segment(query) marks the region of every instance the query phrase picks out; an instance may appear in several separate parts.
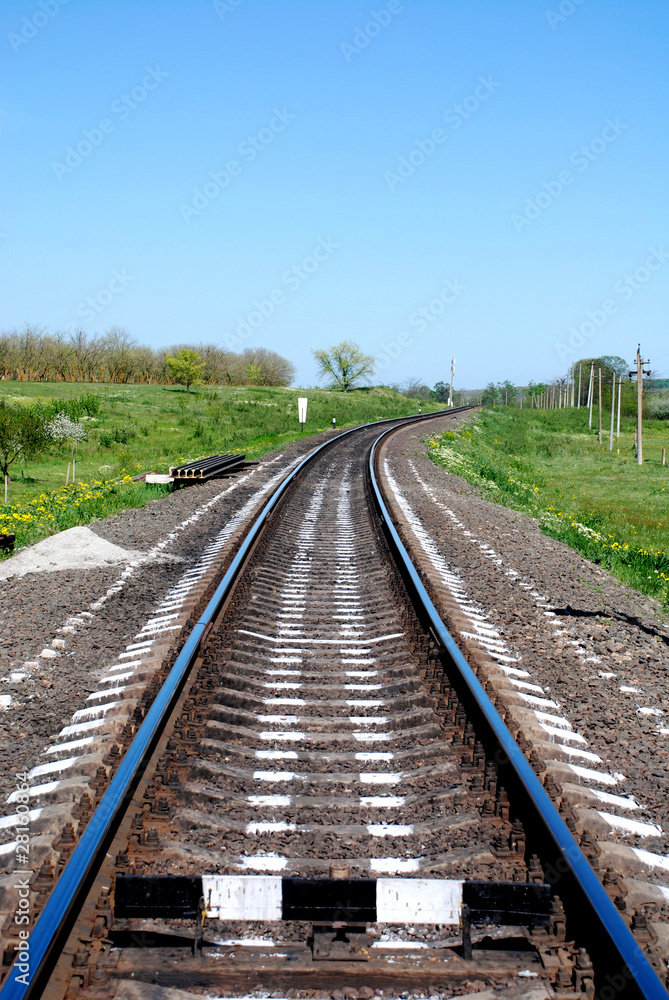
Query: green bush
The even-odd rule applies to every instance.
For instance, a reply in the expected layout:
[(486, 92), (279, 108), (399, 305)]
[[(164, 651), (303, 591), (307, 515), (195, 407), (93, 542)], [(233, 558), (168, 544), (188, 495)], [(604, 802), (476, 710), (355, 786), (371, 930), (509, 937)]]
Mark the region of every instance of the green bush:
[(43, 404), (43, 410), (46, 420), (51, 419), (61, 413), (65, 413), (72, 421), (80, 421), (83, 416), (93, 417), (97, 415), (100, 409), (100, 398), (92, 393), (88, 393), (83, 395), (69, 399), (61, 398), (56, 398)]
[(130, 440), (136, 436), (136, 431), (131, 427), (117, 427), (108, 432), (102, 432), (99, 437), (99, 442), (102, 447), (110, 448), (114, 444), (127, 444)]
[(653, 394), (648, 397), (644, 408), (647, 417), (663, 420), (669, 420), (669, 392), (664, 391)]

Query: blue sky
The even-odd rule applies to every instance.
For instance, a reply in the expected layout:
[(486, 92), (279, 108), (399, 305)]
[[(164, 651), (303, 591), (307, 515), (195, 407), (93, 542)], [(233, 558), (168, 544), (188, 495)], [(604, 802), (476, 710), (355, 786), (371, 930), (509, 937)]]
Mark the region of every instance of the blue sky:
[(4, 185), (0, 213), (3, 329), (34, 323), (52, 330), (81, 326), (92, 333), (117, 325), (151, 346), (200, 341), (275, 349), (297, 365), (297, 385), (317, 383), (311, 350), (349, 337), (379, 359), (377, 380), (389, 383), (415, 375), (429, 384), (448, 378), (451, 355), (456, 357), (456, 386), (472, 387), (507, 378), (518, 384), (562, 374), (573, 359), (594, 354), (618, 354), (632, 361), (638, 340), (655, 370), (668, 375), (669, 242), (667, 198), (668, 6), (655, 0), (383, 0), (375, 5), (357, 0), (88, 0), (5, 0), (0, 13)]

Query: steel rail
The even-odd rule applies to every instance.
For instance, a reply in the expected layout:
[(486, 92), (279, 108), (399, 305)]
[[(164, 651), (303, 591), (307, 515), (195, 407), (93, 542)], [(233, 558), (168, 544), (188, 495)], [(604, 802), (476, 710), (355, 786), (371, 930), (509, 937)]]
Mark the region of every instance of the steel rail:
[[(570, 876), (585, 908), (579, 922), (585, 927), (593, 919), (604, 937), (595, 944), (606, 962), (605, 971), (615, 973), (617, 983), (607, 987), (615, 997), (651, 1000), (667, 1000), (667, 992), (610, 900), (594, 872), (470, 666), (444, 624), (429, 595), (424, 584), (403, 543), (386, 507), (377, 478), (375, 468), (378, 444), (398, 428), (389, 428), (380, 435), (372, 446), (369, 458), (369, 473), (372, 490), (391, 547), (414, 596), (476, 709), (492, 740), (500, 750), (499, 762), (510, 769), (518, 786), (524, 791), (527, 805), (533, 811), (533, 820), (541, 825), (545, 840), (551, 843), (558, 857), (562, 857), (568, 870), (556, 872), (557, 879), (545, 878), (553, 882)], [(536, 831), (526, 826), (528, 838)]]
[(304, 468), (326, 449), (347, 436), (375, 425), (399, 422), (401, 426), (467, 410), (474, 407), (465, 406), (402, 418), (387, 418), (351, 428), (325, 442), (304, 458), (276, 489), (255, 520), (206, 608), (190, 633), (169, 674), (149, 710), (54, 888), (28, 939), (29, 966), (28, 983), (24, 974), (17, 973), (18, 957), (0, 990), (0, 1000), (30, 1000), (40, 996), (58, 952), (76, 918), (74, 910), (86, 892), (119, 824), (122, 813), (129, 803), (151, 753), (196, 658), (205, 629), (212, 621), (235, 583), (258, 536), (263, 529), (271, 512)]

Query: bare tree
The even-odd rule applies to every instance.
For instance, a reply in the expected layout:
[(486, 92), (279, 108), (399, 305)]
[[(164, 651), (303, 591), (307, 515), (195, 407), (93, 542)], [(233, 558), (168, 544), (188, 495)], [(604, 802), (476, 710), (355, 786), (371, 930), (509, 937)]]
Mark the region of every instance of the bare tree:
[(38, 377), (43, 374), (42, 368), (44, 331), (30, 324), (26, 323), (23, 328), (16, 336), (15, 344), (17, 377), (27, 380)]
[(0, 334), (0, 368), (5, 378), (11, 378), (15, 376), (15, 342), (17, 335), (16, 331), (3, 331)]
[(375, 358), (364, 354), (358, 344), (352, 341), (346, 340), (331, 346), (327, 349), (320, 349), (312, 351), (317, 364), (319, 377), (329, 379), (331, 388), (338, 388), (347, 391), (364, 381), (368, 381), (374, 373)]
[[(214, 344), (198, 343), (194, 349), (205, 364), (203, 379), (206, 384), (236, 384), (242, 381), (243, 368), (240, 355)], [(184, 349), (187, 349), (190, 345), (183, 344), (169, 350), (172, 355)]]
[(65, 333), (58, 331), (56, 333), (43, 339), (46, 357), (46, 370), (51, 378), (55, 377), (61, 380), (73, 380), (75, 359), (71, 342)]
[(295, 366), (290, 362), (275, 352), (264, 348), (245, 349), (242, 355), (246, 369), (252, 368), (254, 375), (253, 384), (272, 386), (289, 386), (295, 377)]
[(137, 366), (135, 349), (138, 342), (123, 328), (113, 326), (105, 333), (103, 343), (103, 358), (110, 382), (128, 382), (136, 370)]
[[(151, 382), (168, 383), (172, 381), (166, 365), (166, 350), (139, 344), (124, 328), (112, 327), (103, 336), (91, 335), (81, 328), (67, 334), (58, 331), (51, 334), (27, 323), (21, 331), (15, 329), (0, 331), (0, 373), (10, 379), (27, 380), (54, 378), (69, 381)], [(191, 345), (183, 342), (169, 349), (173, 358), (183, 351), (196, 351), (204, 364), (202, 379), (206, 384), (289, 386), (294, 378), (295, 369), (291, 362), (275, 352), (264, 348), (248, 349), (238, 354), (214, 344)]]
[(409, 377), (397, 386), (399, 392), (403, 395), (410, 398), (425, 400), (430, 399), (430, 390), (428, 386), (424, 384), (420, 378), (414, 377)]
[(151, 347), (139, 345), (134, 351), (134, 375), (143, 383), (150, 383), (160, 381), (164, 379), (165, 369), (165, 353), (154, 350)]
[(69, 335), (74, 357), (74, 379), (80, 381), (92, 381), (99, 375), (102, 364), (103, 345), (101, 337), (95, 336), (89, 336), (83, 329), (79, 328)]

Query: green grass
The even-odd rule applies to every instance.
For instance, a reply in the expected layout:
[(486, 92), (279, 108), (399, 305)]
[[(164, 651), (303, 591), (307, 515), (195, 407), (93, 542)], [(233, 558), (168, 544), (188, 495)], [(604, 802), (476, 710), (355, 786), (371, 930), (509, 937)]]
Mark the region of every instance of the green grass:
[[(408, 399), (385, 387), (338, 392), (319, 389), (290, 389), (242, 387), (202, 387), (186, 392), (181, 386), (22, 382), (4, 381), (0, 381), (0, 398), (24, 406), (93, 393), (101, 399), (98, 415), (84, 420), (88, 438), (77, 447), (75, 479), (91, 488), (65, 487), (67, 468), (72, 456), (70, 446), (55, 446), (39, 458), (11, 466), (8, 505), (0, 504), (0, 531), (15, 530), (18, 546), (31, 543), (44, 535), (130, 507), (141, 507), (167, 489), (121, 481), (143, 471), (167, 472), (170, 465), (180, 464), (202, 456), (226, 452), (244, 452), (252, 460), (266, 452), (322, 430), (331, 429), (334, 415), (338, 429), (384, 418), (416, 413), (420, 404), (424, 412), (442, 407)], [(307, 423), (302, 431), (297, 418), (297, 397), (308, 397)]]
[(488, 499), (539, 517), (544, 533), (566, 542), (588, 558), (605, 566), (624, 582), (669, 604), (669, 466), (661, 466), (661, 448), (669, 448), (669, 423), (650, 419), (644, 423), (644, 466), (637, 466), (634, 451), (634, 421), (622, 420), (620, 440), (614, 438), (613, 452), (608, 451), (609, 434), (605, 432), (603, 445), (599, 446), (596, 428), (589, 432), (587, 410), (546, 410), (484, 409), (473, 421), (462, 425), (456, 434), (447, 433), (429, 442), (433, 460), (482, 488)]

